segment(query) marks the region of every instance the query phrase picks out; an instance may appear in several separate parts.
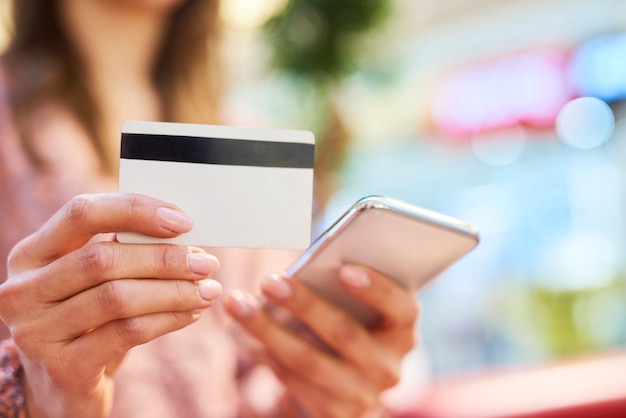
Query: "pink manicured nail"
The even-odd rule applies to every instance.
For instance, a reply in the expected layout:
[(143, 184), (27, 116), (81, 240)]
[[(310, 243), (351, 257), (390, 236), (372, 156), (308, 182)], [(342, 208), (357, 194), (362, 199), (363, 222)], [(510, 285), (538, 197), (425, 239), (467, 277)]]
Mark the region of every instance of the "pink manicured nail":
[(238, 290), (231, 290), (230, 295), (234, 303), (232, 306), (234, 309), (237, 316), (241, 318), (246, 317), (252, 314), (256, 308), (249, 299), (242, 291)]
[(178, 233), (182, 232), (186, 232), (190, 230), (194, 222), (186, 215), (180, 211), (165, 207), (160, 207), (162, 208), (158, 208), (156, 212), (162, 228)]
[(212, 301), (220, 295), (222, 291), (222, 287), (220, 283), (214, 280), (207, 279), (209, 280), (202, 280), (198, 282), (198, 290), (201, 297), (205, 300)]
[(262, 290), (277, 299), (286, 299), (290, 298), (293, 294), (293, 290), (291, 285), (288, 280), (284, 278), (277, 274), (273, 274), (263, 279), (261, 286)]
[(369, 286), (371, 282), (369, 277), (367, 273), (362, 269), (356, 266), (352, 265), (344, 265), (341, 269), (340, 274), (341, 280), (347, 284), (353, 287), (358, 288), (365, 288)]
[(206, 253), (187, 253), (187, 263), (190, 270), (194, 273), (207, 276), (216, 272), (219, 268), (219, 260), (214, 256), (210, 254)]

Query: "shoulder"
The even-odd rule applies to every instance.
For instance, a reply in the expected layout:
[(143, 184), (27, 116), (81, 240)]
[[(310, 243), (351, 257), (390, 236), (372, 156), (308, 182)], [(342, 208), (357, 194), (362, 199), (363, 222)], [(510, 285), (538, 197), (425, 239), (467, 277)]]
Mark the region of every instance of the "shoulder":
[(15, 96), (21, 94), (10, 90), (13, 82), (19, 83), (23, 81), (15, 81), (11, 75), (13, 71), (8, 67), (4, 57), (0, 57), (0, 124), (0, 137), (5, 146), (8, 141), (5, 137), (10, 136), (16, 138), (18, 143), (25, 147), (34, 159), (44, 170), (54, 172), (67, 170), (67, 167), (72, 167), (72, 171), (86, 173), (95, 172), (99, 168), (100, 162), (96, 151), (88, 134), (71, 111), (61, 104), (53, 100), (38, 100), (28, 107), (28, 111), (21, 116), (14, 113), (10, 104), (12, 100), (17, 100)]
[(88, 134), (70, 111), (57, 103), (52, 102), (40, 103), (33, 111), (28, 128), (33, 152), (37, 155), (39, 161), (44, 164), (47, 171), (63, 174), (71, 167), (72, 174), (97, 175), (101, 163), (95, 148)]

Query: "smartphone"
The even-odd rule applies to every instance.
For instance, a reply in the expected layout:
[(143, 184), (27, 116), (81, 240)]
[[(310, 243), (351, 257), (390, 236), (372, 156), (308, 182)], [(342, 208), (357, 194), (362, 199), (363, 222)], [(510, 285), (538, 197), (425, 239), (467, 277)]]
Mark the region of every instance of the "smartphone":
[(384, 196), (369, 196), (359, 200), (315, 240), (312, 244), (287, 270), (287, 275), (305, 283), (323, 297), (351, 314), (366, 326), (371, 326), (381, 319), (379, 313), (368, 305), (344, 290), (338, 278), (339, 268), (346, 263), (353, 263), (369, 267), (387, 276), (413, 294), (437, 277), (447, 268), (476, 247), (480, 238), (475, 227), (457, 219)]

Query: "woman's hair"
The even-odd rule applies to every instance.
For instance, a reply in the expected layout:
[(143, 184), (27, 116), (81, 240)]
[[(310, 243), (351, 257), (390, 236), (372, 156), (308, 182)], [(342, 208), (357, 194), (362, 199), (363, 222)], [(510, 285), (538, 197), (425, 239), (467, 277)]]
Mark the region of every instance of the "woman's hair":
[[(113, 173), (116, 156), (107, 156), (99, 124), (99, 109), (87, 86), (83, 64), (60, 21), (56, 0), (13, 0), (13, 33), (3, 61), (9, 88), (9, 102), (15, 118), (15, 122), (26, 147), (34, 158), (29, 140), (32, 134), (29, 129), (34, 108), (40, 103), (51, 100), (64, 106), (74, 114), (92, 139), (103, 163), (103, 171)], [(218, 2), (214, 0), (186, 0), (174, 11), (152, 75), (154, 84), (160, 99), (164, 120), (193, 123), (209, 123), (216, 122), (220, 92), (218, 37)]]

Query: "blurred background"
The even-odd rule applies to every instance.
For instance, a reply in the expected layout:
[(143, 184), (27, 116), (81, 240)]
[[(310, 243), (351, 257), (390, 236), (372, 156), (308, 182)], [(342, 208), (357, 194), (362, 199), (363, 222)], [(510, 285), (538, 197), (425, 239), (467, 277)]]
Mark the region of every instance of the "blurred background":
[(405, 0), (374, 1), (270, 0), (224, 0), (223, 17), (227, 32), (225, 51), (229, 67), (229, 110), (252, 123), (314, 130), (323, 149), (318, 156), (325, 178), (317, 199), (326, 207), (320, 214), (320, 229), (360, 197), (371, 194), (385, 194), (474, 223), (481, 233), (481, 245), (419, 295), (424, 308), (419, 330), (429, 377), (437, 377), (495, 367), (515, 367), (620, 348), (626, 345), (625, 209), (626, 193), (626, 3), (622, 0)]
[(419, 328), (421, 347), (407, 362), (405, 374), (416, 381), (495, 368), (513, 368), (626, 347), (626, 107), (626, 2), (619, 0), (222, 0), (227, 81), (226, 114), (232, 123), (314, 130), (318, 141), (317, 169), (318, 233), (361, 196), (381, 193), (473, 223), (481, 233), (481, 245), (418, 295), (424, 307)]

